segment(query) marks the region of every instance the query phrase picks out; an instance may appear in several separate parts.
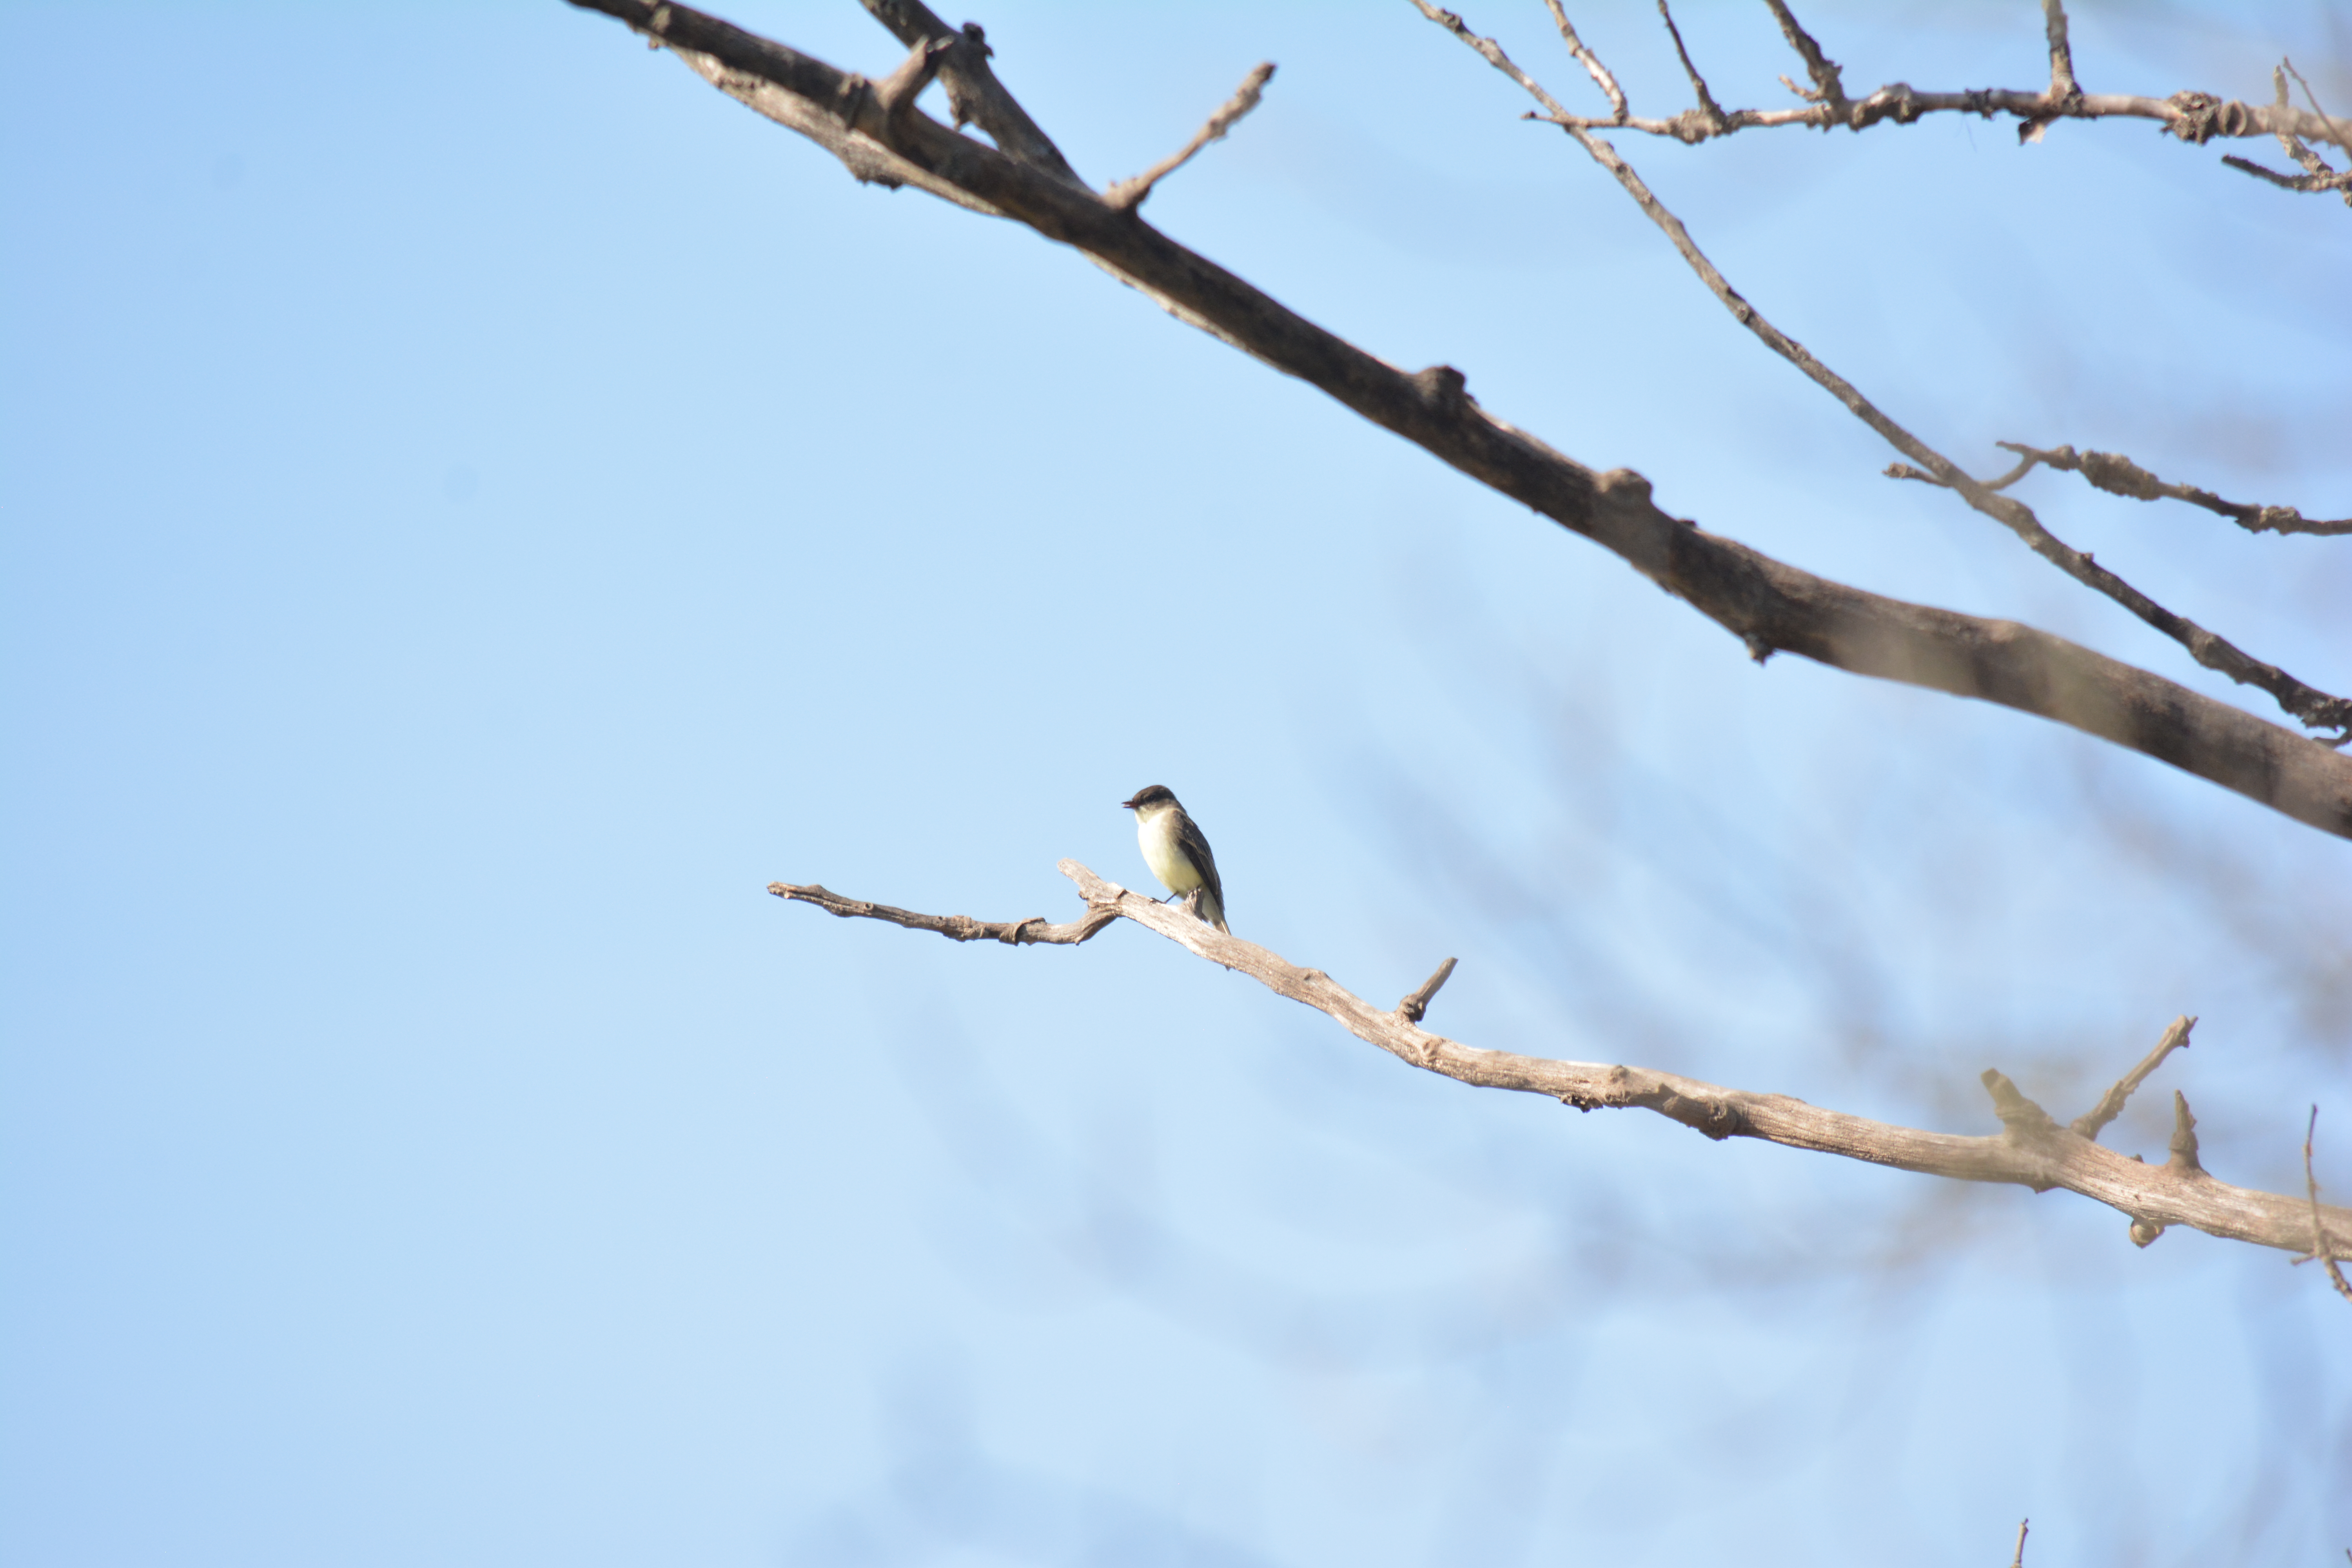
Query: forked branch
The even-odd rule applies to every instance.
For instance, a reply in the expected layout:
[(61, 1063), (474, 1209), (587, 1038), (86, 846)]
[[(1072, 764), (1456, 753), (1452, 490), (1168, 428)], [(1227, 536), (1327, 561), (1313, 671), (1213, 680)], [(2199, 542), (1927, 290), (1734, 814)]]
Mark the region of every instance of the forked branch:
[[(1420, 1027), (1428, 1002), (1453, 970), (1452, 959), (1395, 1010), (1381, 1009), (1318, 970), (1301, 967), (1244, 939), (1222, 932), (1182, 910), (1108, 881), (1072, 859), (1058, 863), (1087, 903), (1083, 918), (1058, 927), (1034, 921), (985, 922), (961, 916), (930, 916), (843, 898), (820, 888), (772, 883), (770, 892), (844, 916), (871, 918), (965, 940), (990, 938), (1012, 944), (1085, 942), (1119, 918), (1129, 920), (1332, 1018), (1354, 1035), (1412, 1065), (1474, 1086), (1549, 1095), (1580, 1110), (1643, 1108), (1717, 1139), (1745, 1137), (1950, 1179), (2069, 1190), (2116, 1208), (2130, 1217), (2132, 1239), (2144, 1246), (2168, 1226), (2186, 1225), (2215, 1236), (2294, 1252), (2352, 1256), (2352, 1211), (2236, 1186), (2215, 1180), (2200, 1167), (2184, 1100), (2170, 1161), (2155, 1165), (2110, 1151), (2076, 1130), (2121, 1100), (2116, 1089), (2074, 1127), (2062, 1126), (1996, 1070), (1984, 1074), (2003, 1131), (1976, 1137), (1925, 1131), (1824, 1110), (1787, 1096), (1728, 1089), (1648, 1068), (1556, 1060), (1472, 1047)], [(2127, 1094), (2187, 1031), (2183, 1020), (2117, 1090)]]

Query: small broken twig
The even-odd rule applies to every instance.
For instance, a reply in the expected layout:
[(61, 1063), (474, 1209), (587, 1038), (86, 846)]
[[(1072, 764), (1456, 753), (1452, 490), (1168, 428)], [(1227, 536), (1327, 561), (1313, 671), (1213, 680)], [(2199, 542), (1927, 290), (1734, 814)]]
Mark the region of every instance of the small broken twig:
[(1430, 1002), (1447, 981), (1456, 967), (1457, 959), (1449, 956), (1423, 985), (1402, 1000), (1396, 1011), (1409, 1023), (1419, 1024), (1424, 1018)]
[(2022, 1554), (2026, 1539), (2029, 1531), (2030, 1520), (2021, 1520), (2011, 1568), (2022, 1568)]
[(2177, 1017), (2164, 1033), (2156, 1047), (2133, 1069), (2108, 1089), (2097, 1105), (2070, 1123), (2073, 1131), (2095, 1142), (2101, 1131), (2119, 1115), (2129, 1097), (2174, 1049), (2187, 1047), (2197, 1018), (2191, 1015)]
[(1116, 183), (1104, 194), (1107, 204), (1121, 211), (1132, 211), (1147, 197), (1157, 182), (1182, 166), (1212, 142), (1224, 138), (1233, 126), (1260, 103), (1263, 88), (1277, 69), (1271, 61), (1256, 66), (1244, 79), (1234, 96), (1214, 112), (1181, 150), (1136, 177)]

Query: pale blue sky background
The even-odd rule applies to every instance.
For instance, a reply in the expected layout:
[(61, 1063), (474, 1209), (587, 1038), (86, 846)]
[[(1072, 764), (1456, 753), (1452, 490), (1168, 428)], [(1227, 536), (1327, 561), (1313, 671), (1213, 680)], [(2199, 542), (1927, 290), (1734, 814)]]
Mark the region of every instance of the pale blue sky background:
[[(2184, 1011), (2205, 1022), (2111, 1139), (2160, 1152), (2169, 1088), (2190, 1093), (2219, 1174), (2283, 1188), (2315, 1100), (2325, 1182), (2352, 1195), (2352, 847), (2035, 720), (1742, 651), (1623, 568), (1010, 226), (870, 188), (594, 16), (523, 5), (11, 6), (0, 103), (0, 679), (9, 738), (0, 1031), (0, 1557), (15, 1564), (1993, 1563), (2030, 1513), (2036, 1563), (2332, 1563), (2352, 1537), (2352, 1310), (2280, 1256), (2180, 1233), (2136, 1252), (2118, 1215), (2067, 1195), (1972, 1190), (1432, 1080), (1132, 927), (1076, 951), (975, 949), (776, 903), (773, 878), (991, 919), (1075, 910), (1057, 857), (1142, 881), (1122, 796), (1169, 783), (1216, 843), (1237, 931), (1385, 1001), (1459, 954), (1434, 1025), (1476, 1045), (1655, 1066), (1954, 1131), (1992, 1128), (1976, 1074), (1996, 1064), (2069, 1116)], [(1000, 4), (982, 12), (1004, 78), (1097, 183), (1161, 156), (1262, 58), (1282, 68), (1258, 113), (1150, 199), (1152, 221), (1387, 359), (1458, 364), (1486, 405), (1589, 463), (1642, 468), (1668, 507), (1816, 571), (1970, 611), (2027, 617), (2213, 691), (2228, 689), (1940, 495), (1875, 477), (1891, 454), (1728, 321), (1610, 182), (1411, 6)], [(2026, 151), (2005, 123), (1625, 148), (1748, 296), (1943, 450), (1990, 469), (1999, 437), (2114, 447), (2232, 497), (2351, 513), (2352, 212), (2263, 188), (2140, 124), (2065, 125)], [(2352, 542), (2264, 538), (2044, 476), (2023, 488), (2054, 529), (2176, 605), (2325, 688), (2352, 688)], [(2088, 86), (2264, 97), (2280, 51), (2352, 109), (2340, 13), (2078, 5), (2074, 37)], [(1805, 11), (1855, 89), (2042, 80), (2034, 7), (1841, 5)], [(1787, 57), (1762, 6), (1691, 5), (1684, 27), (1726, 102), (1773, 101)], [(877, 75), (898, 49), (853, 4), (743, 3), (734, 20)], [(1650, 112), (1685, 98), (1647, 6), (1575, 13)], [(1532, 0), (1471, 10), (1564, 95), (1584, 93)]]

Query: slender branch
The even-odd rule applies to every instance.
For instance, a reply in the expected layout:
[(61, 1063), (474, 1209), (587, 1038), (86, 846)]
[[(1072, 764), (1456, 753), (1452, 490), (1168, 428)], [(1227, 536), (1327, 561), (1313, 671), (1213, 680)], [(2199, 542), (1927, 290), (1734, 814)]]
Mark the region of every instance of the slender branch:
[(1118, 918), (1117, 911), (1091, 907), (1079, 920), (1063, 924), (1049, 924), (1041, 916), (1009, 921), (988, 922), (963, 916), (934, 916), (843, 897), (819, 885), (795, 885), (779, 881), (769, 885), (768, 892), (785, 900), (808, 902), (838, 917), (880, 920), (909, 929), (935, 931), (957, 942), (996, 941), (1010, 945), (1045, 944), (1074, 945), (1086, 942)]
[(1581, 40), (1565, 12), (1561, 0), (1544, 0), (1564, 43), (1574, 58), (1581, 64), (1612, 105), (1613, 119), (1604, 123), (1623, 124), (1628, 112), (1628, 101), (1613, 76)]
[(2030, 1520), (2021, 1520), (2011, 1568), (2022, 1568), (2022, 1556), (2030, 1525)]
[(1672, 38), (1678, 56), (1696, 94), (1700, 114), (1709, 133), (1721, 134), (1726, 122), (1725, 113), (1712, 95), (1705, 79), (1694, 63), (1666, 0), (1656, 0), (1658, 10)]
[(2303, 193), (2338, 191), (2345, 193), (2347, 205), (2352, 205), (2352, 172), (2331, 172), (2309, 173), (2300, 175), (2287, 175), (2270, 169), (2251, 160), (2234, 155), (2224, 155), (2221, 161), (2224, 164), (2260, 178), (2282, 188)]
[(2208, 779), (2324, 831), (2352, 838), (2352, 760), (2201, 693), (2029, 626), (1893, 600), (1806, 573), (1664, 512), (1652, 502), (1650, 481), (1626, 469), (1596, 472), (1481, 409), (1449, 366), (1410, 374), (1344, 341), (1127, 213), (930, 120), (917, 108), (894, 120), (852, 94), (847, 74), (684, 5), (644, 0), (572, 0), (666, 41), (698, 75), (834, 153), (857, 177), (917, 186), (980, 211), (1009, 216), (1084, 254), (1184, 321), (1317, 387), (1356, 413), (1613, 553), (1733, 633), (1758, 658), (1783, 650), (1840, 668), (1999, 703), (2067, 724)]
[[(2021, 142), (2035, 142), (2056, 119), (2139, 118), (2157, 121), (2164, 132), (2191, 144), (2260, 136), (2295, 136), (2332, 142), (2352, 152), (2352, 134), (2317, 109), (2296, 110), (2283, 96), (2273, 105), (2258, 106), (2198, 90), (2183, 90), (2165, 99), (2129, 94), (2085, 94), (2075, 79), (2064, 13), (2055, 0), (2044, 0), (2045, 28), (2052, 57), (2052, 84), (2042, 91), (1994, 89), (1922, 92), (1905, 81), (1887, 84), (1857, 100), (1846, 95), (1839, 68), (1795, 19), (1782, 0), (1767, 0), (1791, 47), (1805, 61), (1813, 89), (1796, 89), (1807, 106), (1788, 110), (1734, 109), (1663, 118), (1630, 115), (1622, 95), (1607, 83), (1613, 113), (1609, 119), (1558, 114), (1545, 116), (1564, 126), (1586, 129), (1622, 129), (1693, 142), (1748, 129), (1844, 126), (1857, 132), (1882, 121), (1909, 124), (1928, 114), (1948, 112), (2016, 118)], [(1559, 0), (1545, 0), (1565, 36), (1572, 35)], [(1580, 53), (1590, 70), (1594, 63)]]
[[(1717, 1140), (1744, 1137), (1946, 1178), (2072, 1191), (2130, 1215), (2137, 1226), (2188, 1226), (2218, 1237), (2300, 1253), (2311, 1250), (2315, 1234), (2325, 1248), (2352, 1256), (2352, 1211), (2223, 1184), (2189, 1163), (2148, 1164), (2105, 1148), (2058, 1123), (1996, 1071), (1985, 1075), (2003, 1126), (2000, 1133), (1972, 1137), (1916, 1130), (1822, 1109), (1790, 1097), (1729, 1089), (1654, 1069), (1548, 1059), (1473, 1047), (1420, 1028), (1405, 1011), (1381, 1009), (1316, 969), (1301, 967), (1253, 942), (1221, 931), (1185, 911), (1102, 879), (1074, 859), (1058, 862), (1087, 904), (1087, 917), (1057, 931), (1074, 931), (1123, 918), (1148, 928), (1201, 957), (1249, 975), (1275, 992), (1326, 1014), (1351, 1033), (1407, 1063), (1473, 1086), (1548, 1095), (1580, 1110), (1637, 1109), (1652, 1110)], [(992, 924), (956, 916), (923, 916), (778, 882), (770, 890), (849, 916), (860, 915), (948, 934), (1026, 929), (1029, 922)]]
[(2319, 1258), (2334, 1289), (2348, 1300), (2352, 1300), (2352, 1286), (2337, 1265), (2336, 1257), (2328, 1238), (2313, 1168), (2313, 1148), (2318, 1107), (2315, 1104), (2311, 1109), (2304, 1151), (2308, 1196), (2311, 1209), (2312, 1255)]
[(2189, 1047), (2190, 1033), (2198, 1020), (2193, 1016), (2184, 1016), (2177, 1018), (2166, 1030), (2155, 1048), (2124, 1078), (2111, 1087), (2096, 1106), (2071, 1122), (2072, 1131), (2095, 1142), (2103, 1130), (2120, 1114), (2128, 1099), (2173, 1050)]
[(1822, 106), (1824, 127), (1840, 120), (1848, 110), (1840, 65), (1829, 59), (1815, 38), (1801, 26), (1783, 0), (1768, 0), (1785, 38), (1804, 62), (1814, 89), (1809, 92), (1798, 89), (1801, 96)]
[[(2270, 694), (2280, 707), (2310, 728), (2339, 730), (2330, 745), (2352, 740), (2352, 700), (2316, 689), (2148, 597), (2085, 552), (2074, 551), (2047, 531), (2029, 507), (1977, 481), (1893, 419), (1745, 300), (1696, 246), (1687, 230), (1606, 140), (1570, 124), (1566, 132), (1611, 174), (1663, 231), (1698, 277), (1743, 326), (1829, 393), (1853, 414), (1979, 510), (2009, 529), (2033, 552), (2079, 583), (2108, 597), (2178, 643), (2201, 665)], [(1553, 102), (1494, 42), (1470, 30), (1461, 17), (1423, 0), (1412, 3), (1548, 107)]]
[(1177, 170), (1212, 142), (1223, 138), (1234, 124), (1259, 104), (1263, 88), (1275, 73), (1276, 67), (1269, 61), (1256, 66), (1244, 79), (1234, 96), (1215, 111), (1182, 149), (1139, 175), (1113, 184), (1106, 194), (1106, 202), (1121, 210), (1133, 210), (1147, 196), (1158, 181)]
[[(2176, 499), (2232, 520), (2249, 531), (2334, 536), (2352, 535), (2352, 520), (2305, 520), (2295, 508), (2232, 503), (2198, 487), (2165, 482), (2122, 455), (2095, 451), (2078, 453), (2069, 445), (2044, 451), (2022, 443), (2002, 441), (1996, 444), (2021, 456), (2021, 463), (2012, 474), (1986, 487), (2002, 489), (2039, 463), (2062, 471), (2078, 471), (2095, 489), (2137, 500)], [(1933, 479), (1915, 472), (1899, 477)]]

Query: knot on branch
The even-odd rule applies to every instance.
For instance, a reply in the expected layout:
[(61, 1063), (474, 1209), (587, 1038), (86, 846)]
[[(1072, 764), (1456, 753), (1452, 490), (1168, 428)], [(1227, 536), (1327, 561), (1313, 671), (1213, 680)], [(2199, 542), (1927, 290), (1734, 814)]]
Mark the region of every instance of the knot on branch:
[(2135, 1246), (2145, 1248), (2164, 1233), (2167, 1227), (2164, 1224), (2136, 1215), (2131, 1221), (2128, 1235)]
[(2080, 470), (2087, 481), (2099, 489), (2133, 499), (2154, 500), (2163, 496), (2163, 482), (2124, 456), (2093, 450), (2083, 453), (2079, 459)]
[(1448, 414), (1457, 413), (1475, 403), (1466, 391), (1466, 377), (1463, 372), (1448, 364), (1436, 364), (1425, 368), (1408, 378), (1426, 403)]
[(1636, 1101), (1702, 1133), (1712, 1141), (1720, 1141), (1748, 1131), (1748, 1121), (1736, 1107), (1720, 1100), (1694, 1099), (1667, 1089)]
[(2242, 137), (2252, 133), (2256, 118), (2253, 110), (2241, 100), (2223, 100), (2212, 94), (2197, 90), (2183, 90), (2166, 100), (2177, 113), (2162, 129), (2184, 141), (2200, 145), (2217, 136), (2228, 138)]

